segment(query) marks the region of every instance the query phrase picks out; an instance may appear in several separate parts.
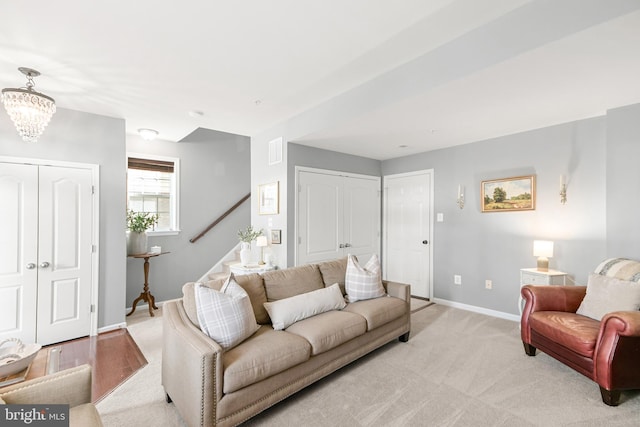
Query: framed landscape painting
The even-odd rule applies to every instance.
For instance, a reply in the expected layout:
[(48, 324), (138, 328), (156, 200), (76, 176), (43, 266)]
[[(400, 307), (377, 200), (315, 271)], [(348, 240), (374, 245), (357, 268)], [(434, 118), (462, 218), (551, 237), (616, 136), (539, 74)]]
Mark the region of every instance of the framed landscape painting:
[(527, 210), (535, 210), (535, 175), (528, 176), (523, 176), (485, 181), (481, 182), (481, 212), (503, 212)]

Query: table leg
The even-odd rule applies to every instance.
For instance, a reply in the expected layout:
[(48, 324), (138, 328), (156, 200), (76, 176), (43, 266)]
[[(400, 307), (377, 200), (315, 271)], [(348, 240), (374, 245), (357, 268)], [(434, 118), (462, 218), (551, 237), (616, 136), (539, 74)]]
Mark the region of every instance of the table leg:
[(135, 312), (136, 306), (140, 301), (144, 301), (148, 303), (149, 307), (149, 312), (150, 316), (154, 316), (153, 310), (158, 308), (155, 304), (155, 298), (149, 290), (148, 275), (149, 277), (149, 257), (144, 257), (144, 278), (145, 278), (143, 291), (140, 296), (135, 299), (132, 305), (132, 310), (126, 315), (129, 316)]

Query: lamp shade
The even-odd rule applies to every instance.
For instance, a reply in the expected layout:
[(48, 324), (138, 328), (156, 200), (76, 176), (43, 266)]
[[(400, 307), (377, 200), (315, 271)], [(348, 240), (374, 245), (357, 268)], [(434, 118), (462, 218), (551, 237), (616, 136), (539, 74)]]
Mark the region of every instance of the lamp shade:
[(554, 243), (551, 241), (535, 240), (534, 243), (533, 255), (539, 257), (553, 257), (553, 249)]
[(265, 247), (268, 245), (267, 238), (266, 236), (258, 236), (256, 239), (256, 246), (259, 247)]

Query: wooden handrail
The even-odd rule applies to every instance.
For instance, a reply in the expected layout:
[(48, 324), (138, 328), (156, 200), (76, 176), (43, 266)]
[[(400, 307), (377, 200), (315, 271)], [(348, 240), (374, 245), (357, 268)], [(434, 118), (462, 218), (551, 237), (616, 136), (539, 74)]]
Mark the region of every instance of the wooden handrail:
[(214, 227), (231, 213), (250, 197), (252, 193), (249, 193), (246, 195), (234, 205), (219, 217), (200, 233), (194, 237), (189, 240), (192, 243), (194, 243), (210, 231)]

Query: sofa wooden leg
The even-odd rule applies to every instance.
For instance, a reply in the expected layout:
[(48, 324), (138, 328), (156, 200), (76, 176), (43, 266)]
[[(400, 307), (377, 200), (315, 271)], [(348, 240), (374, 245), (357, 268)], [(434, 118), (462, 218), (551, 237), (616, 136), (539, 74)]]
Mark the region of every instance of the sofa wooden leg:
[(407, 332), (399, 337), (399, 341), (402, 342), (408, 342), (409, 338), (410, 332)]
[(621, 393), (620, 390), (608, 390), (602, 387), (600, 387), (601, 396), (604, 403), (609, 406), (618, 406)]
[(170, 396), (166, 393), (165, 394), (165, 398), (167, 403), (172, 403), (172, 400)]
[(535, 356), (536, 354), (536, 347), (535, 347), (528, 343), (523, 342), (525, 353), (529, 356)]

